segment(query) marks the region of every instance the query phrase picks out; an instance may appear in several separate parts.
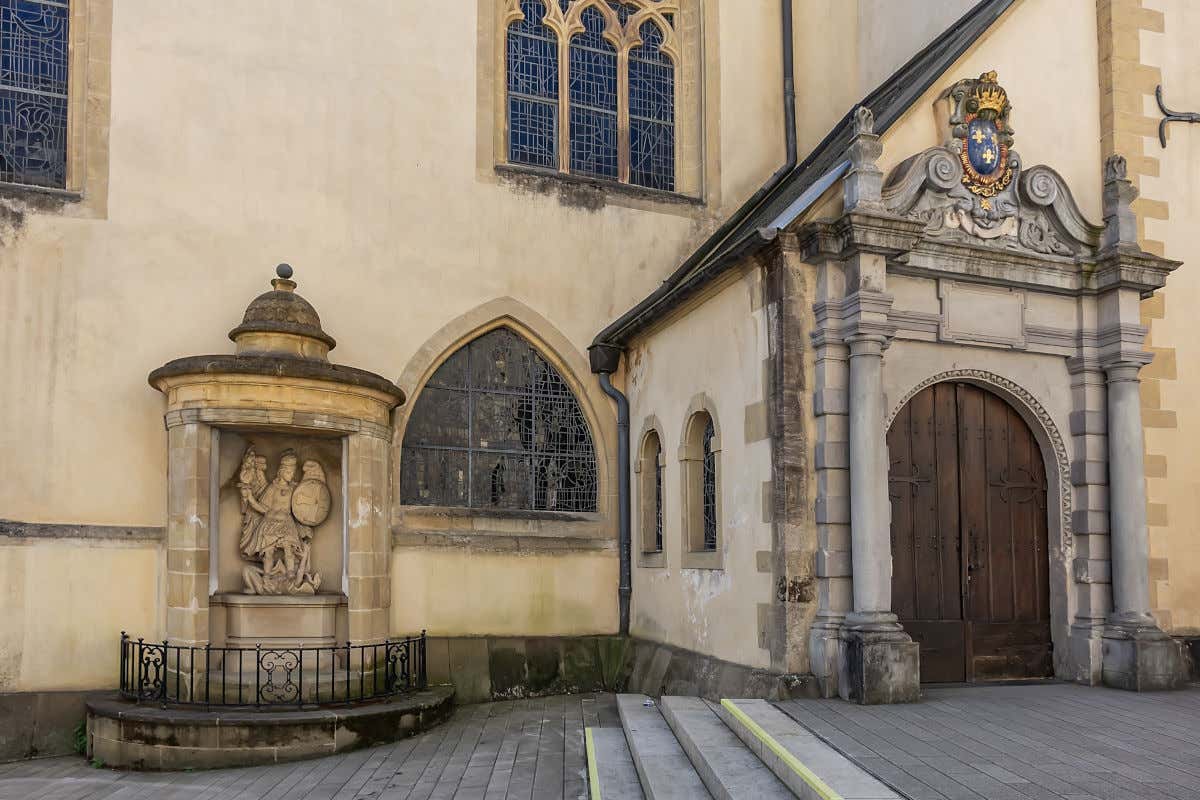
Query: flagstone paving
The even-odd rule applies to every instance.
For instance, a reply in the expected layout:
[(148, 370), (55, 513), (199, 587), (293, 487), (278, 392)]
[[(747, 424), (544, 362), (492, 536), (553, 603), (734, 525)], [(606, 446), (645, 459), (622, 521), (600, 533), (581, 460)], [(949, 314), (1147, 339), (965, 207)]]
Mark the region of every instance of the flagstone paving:
[(614, 695), (595, 694), (508, 701), (461, 707), (448, 722), (425, 734), (388, 745), (307, 761), (253, 768), (167, 773), (124, 772), (93, 768), (79, 756), (0, 764), (0, 800), (367, 800), (432, 800), (439, 797), (472, 800), (587, 798), (583, 727), (620, 727)]
[[(1149, 798), (1200, 799), (1200, 689), (1144, 695), (1064, 684), (926, 689), (921, 703), (903, 706), (859, 706), (836, 700), (791, 701), (778, 704), (785, 712), (910, 800), (1145, 800)], [(459, 708), (447, 723), (423, 735), (388, 745), (310, 761), (255, 768), (171, 773), (132, 773), (93, 768), (78, 756), (0, 764), (0, 800), (430, 800), (435, 797), (471, 800), (586, 798), (587, 786), (583, 733), (584, 726), (621, 728), (614, 696), (598, 694), (498, 702)]]
[(901, 706), (859, 706), (836, 700), (803, 700), (778, 704), (781, 709), (910, 800), (1147, 800), (1151, 798), (1200, 799), (1200, 687), (1174, 692), (1140, 694), (1072, 684), (1043, 684), (1018, 686), (925, 688), (921, 703)]

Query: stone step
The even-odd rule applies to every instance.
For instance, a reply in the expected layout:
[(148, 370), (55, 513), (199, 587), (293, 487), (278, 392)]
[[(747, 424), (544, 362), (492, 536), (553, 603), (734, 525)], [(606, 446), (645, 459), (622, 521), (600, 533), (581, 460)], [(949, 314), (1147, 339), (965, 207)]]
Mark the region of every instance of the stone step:
[(622, 726), (646, 800), (702, 800), (711, 796), (674, 734), (656, 705), (645, 706), (648, 697), (638, 694), (622, 694), (617, 696), (617, 704)]
[(589, 781), (590, 800), (640, 800), (644, 797), (635, 765), (622, 729), (589, 727), (585, 731), (586, 750)]
[(710, 793), (719, 800), (791, 800), (794, 796), (790, 790), (738, 736), (723, 722), (714, 709), (715, 705), (696, 697), (662, 697), (661, 712)]
[(725, 723), (795, 795), (803, 800), (900, 800), (900, 795), (863, 770), (774, 705), (764, 700), (726, 700), (718, 706), (718, 713)]

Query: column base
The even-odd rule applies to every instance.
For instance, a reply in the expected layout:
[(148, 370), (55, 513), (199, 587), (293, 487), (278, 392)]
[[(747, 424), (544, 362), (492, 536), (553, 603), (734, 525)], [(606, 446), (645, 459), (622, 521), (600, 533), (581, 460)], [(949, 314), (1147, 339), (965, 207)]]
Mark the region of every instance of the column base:
[(1153, 620), (1143, 616), (1111, 618), (1104, 630), (1102, 644), (1103, 661), (1102, 672), (1103, 683), (1110, 687), (1139, 692), (1179, 689), (1185, 684), (1187, 673), (1186, 665), (1178, 643), (1154, 624)]
[(839, 693), (845, 699), (862, 704), (887, 704), (915, 702), (919, 700), (919, 645), (905, 633), (893, 614), (852, 614), (847, 617), (843, 637), (844, 662), (840, 671)]
[(823, 619), (819, 617), (809, 630), (809, 646), (810, 670), (816, 680), (819, 695), (823, 698), (838, 697), (840, 666), (844, 658), (843, 654), (844, 650), (841, 630), (842, 626), (841, 619), (831, 617)]

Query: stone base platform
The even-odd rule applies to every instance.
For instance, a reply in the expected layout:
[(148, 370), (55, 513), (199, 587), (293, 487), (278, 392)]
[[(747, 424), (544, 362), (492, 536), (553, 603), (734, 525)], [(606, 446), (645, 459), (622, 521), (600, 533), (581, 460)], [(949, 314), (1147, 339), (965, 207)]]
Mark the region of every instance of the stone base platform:
[(445, 686), (414, 693), (395, 700), (351, 707), (304, 711), (236, 709), (206, 711), (163, 708), (148, 703), (137, 704), (111, 694), (94, 696), (87, 701), (87, 757), (111, 767), (141, 770), (173, 770), (262, 765), (315, 757), (394, 741), (422, 732), (447, 719), (452, 709), (454, 687)]

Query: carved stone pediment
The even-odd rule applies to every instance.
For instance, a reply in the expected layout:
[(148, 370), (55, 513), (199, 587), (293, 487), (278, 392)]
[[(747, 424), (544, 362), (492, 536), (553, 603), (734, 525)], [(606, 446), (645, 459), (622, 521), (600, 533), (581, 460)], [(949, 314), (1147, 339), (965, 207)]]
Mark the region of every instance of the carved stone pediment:
[(896, 167), (888, 177), (881, 195), (887, 212), (924, 223), (926, 237), (1019, 252), (1093, 260), (1099, 251), (1104, 227), (1087, 221), (1080, 210), (1063, 178), (1049, 166), (1038, 165), (1023, 171), (1020, 156), (1015, 152), (1007, 152), (1007, 168), (1012, 170), (1012, 178), (1002, 190), (989, 197), (972, 192), (964, 179), (961, 155), (949, 147), (933, 147), (909, 158)]

